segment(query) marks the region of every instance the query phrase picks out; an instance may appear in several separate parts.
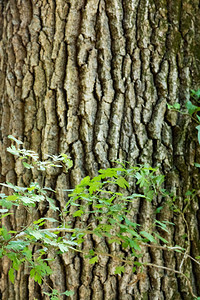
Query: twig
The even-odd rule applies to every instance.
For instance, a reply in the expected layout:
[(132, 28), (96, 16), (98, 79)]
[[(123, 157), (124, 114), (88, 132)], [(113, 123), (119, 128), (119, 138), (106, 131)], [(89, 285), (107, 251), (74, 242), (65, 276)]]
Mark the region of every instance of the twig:
[(160, 266), (152, 263), (145, 263), (142, 265), (145, 265), (151, 267), (162, 269), (164, 269), (164, 270), (178, 274), (184, 277), (186, 280), (188, 284), (191, 294), (194, 298), (198, 298), (197, 297), (193, 292), (193, 291), (190, 281), (185, 274), (180, 271), (170, 268), (164, 266)]

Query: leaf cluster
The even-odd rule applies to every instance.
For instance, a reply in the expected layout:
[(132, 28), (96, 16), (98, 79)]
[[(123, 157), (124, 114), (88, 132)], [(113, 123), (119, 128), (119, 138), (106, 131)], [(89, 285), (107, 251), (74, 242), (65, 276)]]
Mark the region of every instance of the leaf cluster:
[[(185, 249), (176, 245), (175, 247), (169, 246), (169, 242), (164, 238), (163, 233), (169, 233), (169, 226), (174, 226), (174, 224), (165, 219), (161, 220), (157, 218), (163, 207), (158, 207), (153, 214), (153, 225), (147, 228), (133, 221), (132, 204), (136, 201), (146, 201), (150, 204), (158, 195), (164, 199), (170, 196), (163, 187), (164, 177), (157, 168), (153, 168), (147, 165), (133, 166), (122, 164), (115, 168), (101, 169), (96, 177), (91, 178), (87, 176), (70, 192), (68, 200), (62, 212), (56, 205), (54, 199), (49, 197), (48, 191), (55, 192), (51, 189), (41, 186), (36, 182), (31, 183), (29, 187), (23, 187), (7, 183), (1, 185), (13, 191), (11, 195), (0, 194), (0, 218), (1, 222), (0, 231), (0, 258), (6, 256), (11, 262), (9, 273), (10, 280), (14, 283), (16, 273), (22, 264), (28, 264), (31, 276), (40, 286), (46, 277), (52, 275), (52, 269), (50, 268), (48, 254), (53, 250), (58, 255), (70, 251), (81, 252), (91, 265), (97, 263), (100, 256), (107, 256), (119, 262), (114, 273), (120, 275), (125, 272), (126, 265), (133, 265), (133, 271), (142, 274), (141, 268), (150, 264), (142, 262), (143, 252), (143, 247), (156, 247), (164, 250), (175, 251), (185, 254)], [(7, 150), (23, 161), (24, 168), (31, 169), (35, 168), (43, 172), (51, 166), (63, 168), (64, 173), (74, 165), (66, 154), (47, 156), (48, 160), (41, 162), (37, 153), (22, 148), (22, 143), (12, 136), (8, 136), (17, 146), (12, 145)], [(117, 258), (110, 253), (99, 251), (97, 246), (85, 252), (83, 245), (88, 235), (95, 236), (102, 239), (106, 239), (109, 244), (117, 243), (124, 251)], [(14, 207), (25, 209), (31, 218), (29, 223), (20, 230), (9, 230), (3, 221), (11, 215)], [(61, 221), (48, 217), (36, 218), (37, 205), (44, 202), (49, 209), (58, 213)], [(43, 292), (53, 300), (57, 300), (63, 295), (72, 296), (72, 290), (62, 293), (50, 288), (51, 293)], [(70, 223), (74, 218), (81, 226), (73, 228)], [(171, 207), (175, 210), (175, 205), (172, 201)], [(90, 221), (84, 223), (85, 218)], [(68, 224), (66, 219), (71, 219)], [(134, 192), (131, 190), (134, 185)]]

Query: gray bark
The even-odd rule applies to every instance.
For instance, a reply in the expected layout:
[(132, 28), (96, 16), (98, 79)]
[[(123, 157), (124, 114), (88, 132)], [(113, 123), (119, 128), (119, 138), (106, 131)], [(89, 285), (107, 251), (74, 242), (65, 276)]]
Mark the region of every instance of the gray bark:
[[(174, 192), (179, 198), (179, 207), (184, 208), (184, 194), (187, 190), (199, 187), (199, 171), (194, 166), (194, 162), (198, 162), (200, 149), (196, 139), (195, 124), (187, 117), (168, 110), (166, 104), (180, 103), (182, 107), (190, 97), (190, 90), (200, 87), (200, 5), (198, 0), (28, 0), (0, 0), (0, 164), (1, 182), (7, 181), (27, 186), (33, 178), (37, 178), (38, 174), (20, 168), (18, 161), (5, 151), (9, 144), (7, 136), (11, 134), (22, 140), (26, 148), (37, 151), (43, 159), (45, 154), (57, 154), (63, 152), (69, 154), (75, 163), (69, 175), (47, 173), (44, 183), (58, 190), (57, 200), (63, 208), (67, 195), (59, 189), (72, 187), (87, 175), (94, 176), (99, 168), (105, 168), (113, 165), (112, 161), (117, 159), (129, 161), (131, 164), (146, 163), (159, 168), (166, 176), (166, 188)], [(124, 275), (120, 277), (113, 274), (115, 263), (108, 258), (101, 258), (98, 265), (91, 266), (77, 254), (66, 254), (56, 260), (52, 266), (55, 271), (50, 279), (53, 287), (62, 290), (70, 289), (75, 291), (75, 295), (70, 299), (114, 300), (147, 299), (192, 299), (186, 283), (175, 274), (156, 269), (149, 269), (146, 277), (134, 284), (134, 275), (128, 266)], [(5, 259), (2, 264), (1, 273), (1, 287), (2, 299), (46, 299), (39, 288), (29, 277), (26, 267), (20, 270), (14, 285), (8, 280), (9, 263)], [(185, 215), (190, 231), (190, 254), (194, 256), (199, 255), (199, 203), (197, 198), (191, 205)], [(178, 254), (163, 252), (159, 250), (146, 250), (145, 258), (153, 263), (175, 268), (180, 264), (181, 258)], [(167, 237), (182, 246), (187, 245), (181, 237), (186, 233), (186, 227), (181, 216), (166, 209), (163, 217), (177, 224)], [(151, 222), (151, 206), (141, 202), (136, 204), (133, 218), (141, 222)], [(194, 292), (200, 293), (199, 279), (200, 269), (188, 261), (184, 267), (192, 281)], [(22, 213), (17, 210), (10, 221), (12, 226), (19, 227), (26, 222)], [(108, 245), (103, 241), (100, 247), (114, 253), (119, 251), (118, 247)], [(88, 240), (85, 244), (85, 248), (89, 247), (99, 240)], [(153, 205), (160, 206), (159, 199)]]

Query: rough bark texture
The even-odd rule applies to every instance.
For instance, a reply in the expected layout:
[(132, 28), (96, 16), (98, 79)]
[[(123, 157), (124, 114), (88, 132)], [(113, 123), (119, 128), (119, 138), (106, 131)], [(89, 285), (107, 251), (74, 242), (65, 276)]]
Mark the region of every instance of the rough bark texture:
[[(186, 191), (199, 186), (199, 171), (193, 167), (199, 156), (200, 148), (194, 137), (194, 125), (189, 118), (167, 110), (166, 103), (173, 104), (178, 101), (182, 106), (190, 96), (190, 89), (200, 87), (200, 0), (32, 0), (0, 0), (0, 152), (0, 163), (1, 183), (6, 181), (26, 185), (39, 174), (21, 168), (19, 162), (5, 151), (9, 143), (7, 137), (10, 133), (22, 140), (26, 148), (38, 151), (42, 158), (45, 153), (56, 154), (63, 152), (69, 154), (74, 162), (74, 168), (68, 175), (52, 173), (47, 174), (44, 183), (58, 190), (57, 202), (63, 207), (66, 200), (66, 194), (59, 189), (74, 186), (85, 175), (93, 176), (99, 168), (104, 168), (112, 165), (111, 160), (121, 159), (134, 163), (147, 162), (153, 166), (158, 166), (166, 176), (166, 188), (170, 189), (178, 195), (180, 208), (184, 207), (183, 196)], [(88, 265), (79, 255), (67, 254), (55, 261), (52, 267), (55, 271), (51, 278), (52, 287), (62, 290), (75, 290), (75, 295), (69, 299), (93, 300), (170, 299), (192, 299), (185, 282), (174, 274), (155, 269), (149, 270), (146, 278), (134, 284), (134, 276), (128, 267), (122, 277), (114, 275), (115, 264), (107, 258), (101, 258), (99, 264), (94, 266)], [(4, 259), (1, 270), (1, 292), (3, 300), (46, 299), (35, 283), (29, 278), (27, 269), (20, 270), (14, 286), (8, 279), (9, 264)], [(198, 229), (200, 217), (198, 200), (193, 202), (186, 215), (191, 237), (190, 253), (194, 256), (199, 255), (200, 246)], [(180, 256), (176, 254), (150, 250), (146, 252), (145, 259), (154, 263), (174, 268), (180, 264)], [(165, 217), (177, 225), (167, 237), (176, 243), (186, 246), (182, 237), (186, 232), (186, 227), (181, 216), (175, 215), (168, 208), (165, 212)], [(133, 218), (141, 222), (151, 222), (151, 206), (144, 203), (137, 203)], [(194, 291), (200, 295), (200, 287), (199, 283), (200, 269), (188, 262), (184, 270), (190, 274)], [(26, 221), (23, 213), (17, 210), (9, 225), (19, 227)], [(117, 254), (118, 248), (102, 242), (99, 247)], [(84, 247), (89, 247), (98, 240), (88, 240)], [(41, 206), (41, 214), (48, 213)], [(159, 200), (153, 204), (160, 206)]]

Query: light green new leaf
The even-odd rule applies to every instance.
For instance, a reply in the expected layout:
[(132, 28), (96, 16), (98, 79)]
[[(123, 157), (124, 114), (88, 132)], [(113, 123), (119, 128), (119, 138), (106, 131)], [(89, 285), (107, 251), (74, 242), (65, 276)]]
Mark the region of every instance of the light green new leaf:
[(8, 273), (9, 277), (9, 278), (12, 283), (14, 283), (15, 277), (14, 273), (14, 269), (12, 268), (11, 267)]
[(95, 181), (91, 183), (90, 184), (89, 192), (91, 196), (93, 193), (94, 192), (98, 190), (102, 185), (102, 183), (98, 181)]
[(129, 183), (126, 181), (124, 177), (119, 177), (118, 179), (117, 177), (116, 183), (119, 187), (124, 188), (129, 187)]
[(84, 212), (81, 210), (79, 210), (73, 213), (73, 217), (80, 217)]
[(125, 270), (124, 266), (117, 266), (115, 270), (115, 274), (117, 274), (121, 275), (122, 272), (123, 274)]
[(94, 263), (98, 262), (98, 256), (96, 256), (94, 257), (89, 260), (89, 264), (96, 264)]
[(18, 199), (20, 197), (17, 195), (11, 195), (7, 197), (6, 200), (10, 201), (14, 201)]
[(82, 179), (81, 183), (78, 185), (82, 187), (85, 186), (89, 185), (90, 181), (90, 177), (88, 176), (86, 176), (86, 177)]

